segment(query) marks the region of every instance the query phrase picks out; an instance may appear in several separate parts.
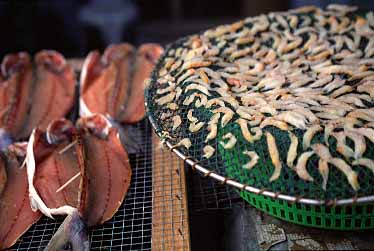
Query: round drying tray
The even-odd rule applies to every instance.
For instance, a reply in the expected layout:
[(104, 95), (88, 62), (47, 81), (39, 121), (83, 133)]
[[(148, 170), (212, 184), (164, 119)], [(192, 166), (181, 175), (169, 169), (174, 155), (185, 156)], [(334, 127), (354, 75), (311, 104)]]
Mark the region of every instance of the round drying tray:
[[(172, 56), (189, 49), (187, 43), (197, 35), (183, 38), (169, 45), (164, 54), (159, 60), (145, 89), (145, 101), (148, 116), (157, 134), (166, 146), (195, 170), (222, 183), (235, 187), (242, 197), (253, 206), (271, 215), (290, 222), (307, 226), (341, 230), (374, 229), (374, 186), (374, 174), (370, 169), (359, 166), (351, 166), (357, 174), (360, 188), (355, 190), (347, 181), (346, 176), (340, 171), (330, 165), (326, 190), (322, 188), (322, 178), (318, 170), (318, 158), (314, 154), (308, 161), (306, 167), (310, 175), (314, 178), (312, 182), (301, 179), (294, 170), (286, 165), (287, 153), (291, 143), (288, 133), (274, 126), (266, 126), (266, 131), (275, 137), (282, 166), (281, 172), (277, 180), (269, 181), (274, 171), (272, 159), (268, 150), (267, 139), (264, 135), (254, 142), (250, 143), (242, 135), (241, 127), (235, 122), (239, 118), (236, 113), (228, 124), (224, 125), (217, 123), (217, 136), (206, 142), (209, 131), (205, 127), (192, 133), (190, 127), (191, 115), (201, 122), (208, 124), (213, 115), (211, 110), (200, 104), (203, 100), (196, 99), (188, 105), (183, 103), (193, 94), (193, 90), (183, 90), (197, 80), (184, 82), (178, 99), (172, 97), (172, 101), (162, 104), (158, 103), (160, 97), (168, 95), (167, 86), (173, 85), (174, 78), (181, 76), (189, 70), (187, 69), (178, 72), (178, 63), (169, 61)], [(251, 159), (246, 155), (242, 153), (248, 149), (255, 150), (258, 155), (258, 161), (252, 169), (248, 170), (242, 167)], [(334, 157), (342, 157), (337, 150), (337, 141), (331, 136), (329, 142), (329, 150)], [(226, 149), (222, 143), (228, 133), (235, 136), (236, 142), (232, 148)], [(366, 140), (365, 158), (373, 159), (374, 153), (374, 145), (370, 140)], [(299, 145), (303, 140), (304, 130), (293, 126), (291, 132), (298, 139)], [(314, 135), (311, 144), (324, 142), (323, 130)], [(211, 158), (204, 158), (204, 147), (209, 144), (215, 151)], [(300, 13), (294, 12), (285, 13), (302, 19), (302, 15), (309, 16), (314, 15), (306, 11)], [(187, 137), (191, 143), (188, 148), (178, 143)], [(244, 23), (244, 28), (239, 28), (238, 33), (246, 27), (253, 28), (253, 22)], [(175, 123), (174, 119), (177, 115), (181, 119), (178, 126), (173, 129)], [(160, 81), (166, 73), (172, 77), (166, 81)], [(299, 158), (304, 150), (299, 146), (296, 151)], [(347, 84), (354, 86), (358, 82), (347, 79)], [(219, 93), (212, 91), (210, 98), (219, 97)], [(365, 106), (372, 108), (374, 103), (370, 102), (364, 102)], [(350, 19), (355, 18), (357, 14), (346, 14)], [(167, 64), (172, 67), (168, 73), (164, 68)], [(347, 145), (354, 149), (353, 142), (347, 141)], [(265, 17), (274, 22), (271, 14)], [(220, 67), (209, 66), (214, 71)], [(200, 35), (213, 33), (211, 30)], [(307, 40), (307, 36), (303, 38), (303, 44)], [(365, 44), (360, 44), (360, 48), (365, 48)], [(225, 49), (224, 45), (221, 50)]]

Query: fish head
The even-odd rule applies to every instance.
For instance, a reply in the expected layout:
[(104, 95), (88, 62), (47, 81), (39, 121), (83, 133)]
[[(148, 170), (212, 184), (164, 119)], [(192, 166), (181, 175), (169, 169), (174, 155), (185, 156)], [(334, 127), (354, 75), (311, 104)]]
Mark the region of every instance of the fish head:
[(58, 51), (48, 50), (43, 50), (41, 51), (35, 55), (35, 63), (39, 66), (41, 66), (58, 74), (62, 72), (63, 72), (66, 67), (67, 63), (63, 55), (57, 52)]
[(77, 121), (76, 125), (77, 129), (82, 131), (85, 132), (91, 133), (96, 136), (100, 138), (105, 139), (108, 137), (110, 129), (112, 128), (112, 126), (110, 122), (104, 115), (100, 114), (93, 114), (93, 115), (86, 117), (81, 118)]
[(65, 141), (70, 141), (75, 131), (74, 125), (69, 120), (62, 118), (63, 119), (58, 119), (53, 121), (48, 125), (46, 133), (46, 138), (49, 144), (59, 144)]
[(6, 56), (4, 58), (1, 65), (1, 72), (4, 78), (6, 79), (10, 77), (16, 73), (22, 71), (29, 65), (31, 65), (31, 60), (29, 54), (25, 52), (18, 52), (20, 53), (9, 54)]
[(157, 61), (160, 57), (163, 54), (164, 50), (160, 45), (152, 43), (148, 43), (140, 46), (137, 52), (138, 56), (139, 57), (145, 60), (153, 65), (156, 64)]

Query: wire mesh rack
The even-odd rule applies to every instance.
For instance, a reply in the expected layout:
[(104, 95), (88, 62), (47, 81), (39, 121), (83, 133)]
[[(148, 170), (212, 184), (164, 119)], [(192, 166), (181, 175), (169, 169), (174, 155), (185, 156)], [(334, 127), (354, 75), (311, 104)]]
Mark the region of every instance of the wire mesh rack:
[(189, 188), (189, 209), (193, 212), (203, 212), (208, 210), (225, 209), (231, 209), (234, 205), (238, 205), (242, 207), (248, 207), (248, 204), (242, 199), (237, 191), (233, 188), (229, 186), (224, 185), (212, 179), (207, 178), (197, 172), (192, 171), (187, 167), (189, 171), (187, 174), (187, 184)]
[[(139, 146), (136, 151), (129, 154), (132, 171), (132, 179), (130, 188), (123, 203), (114, 217), (103, 225), (89, 229), (89, 236), (92, 250), (161, 250), (157, 248), (152, 248), (158, 243), (167, 243), (169, 250), (187, 250), (188, 246), (188, 234), (185, 229), (188, 224), (185, 216), (187, 215), (181, 201), (184, 195), (180, 194), (179, 200), (171, 197), (173, 193), (180, 193), (184, 182), (182, 178), (170, 180), (175, 177), (167, 173), (169, 170), (160, 169), (160, 173), (155, 173), (153, 167), (155, 163), (159, 163), (159, 167), (170, 161), (170, 152), (166, 151), (158, 152), (154, 151), (159, 146), (152, 143), (152, 136), (151, 127), (147, 119), (131, 127), (131, 133), (135, 132)], [(47, 246), (48, 242), (56, 231), (62, 222), (64, 218), (58, 218), (54, 220), (44, 217), (23, 235), (11, 250), (41, 250)], [(155, 214), (160, 214), (168, 220), (161, 221), (154, 217)], [(183, 242), (177, 242), (181, 238), (186, 240)], [(162, 178), (163, 182), (156, 178)], [(175, 199), (175, 202), (167, 203)], [(159, 200), (162, 203), (154, 203)], [(167, 219), (171, 214), (173, 217)], [(171, 191), (167, 194), (165, 191)], [(169, 205), (166, 207), (161, 205)]]

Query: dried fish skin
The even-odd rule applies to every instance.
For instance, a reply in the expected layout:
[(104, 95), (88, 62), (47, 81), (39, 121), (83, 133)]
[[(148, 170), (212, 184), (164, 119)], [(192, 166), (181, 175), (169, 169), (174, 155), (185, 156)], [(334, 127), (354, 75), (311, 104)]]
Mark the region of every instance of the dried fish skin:
[(45, 130), (50, 122), (56, 119), (65, 117), (72, 108), (73, 108), (75, 95), (76, 77), (71, 65), (67, 63), (63, 55), (55, 51), (44, 50), (37, 53), (34, 58), (35, 72), (34, 78), (36, 79), (31, 97), (31, 104), (29, 113), (27, 123), (19, 137), (24, 138), (29, 136), (33, 128), (37, 127), (42, 130)]
[(0, 96), (2, 97), (0, 103), (0, 127), (2, 128), (16, 138), (21, 134), (26, 122), (27, 121), (30, 97), (30, 93), (32, 92), (33, 82), (32, 62), (30, 56), (25, 52), (21, 52), (14, 54), (9, 54), (5, 56), (1, 64), (1, 74), (0, 78), (1, 82), (0, 87)]
[(4, 168), (6, 169), (7, 181), (0, 196), (0, 249), (6, 249), (15, 244), (19, 237), (20, 237), (35, 223), (41, 218), (41, 212), (33, 212), (28, 201), (28, 185), (26, 169), (24, 168), (20, 168), (21, 164), (16, 157), (18, 153), (14, 152), (1, 159), (1, 164), (5, 164)]
[(120, 122), (127, 123), (134, 123), (142, 119), (145, 115), (144, 98), (143, 94), (144, 90), (144, 82), (149, 76), (156, 62), (163, 52), (163, 48), (156, 44), (143, 44), (137, 50), (130, 44), (125, 43), (108, 46), (102, 55), (97, 51), (92, 51), (85, 60), (82, 71), (80, 82), (81, 87), (80, 92), (81, 95), (80, 100), (81, 107), (85, 108), (80, 110), (80, 115), (85, 116), (97, 113), (108, 114), (114, 119)]
[[(81, 167), (81, 172), (82, 180), (80, 184), (80, 195), (77, 207), (82, 217), (86, 222), (88, 226), (92, 226), (101, 224), (113, 217), (121, 204), (129, 188), (132, 174), (128, 156), (119, 139), (117, 129), (110, 127), (106, 138), (102, 138), (91, 132), (90, 120), (86, 120), (81, 122), (79, 127), (82, 147), (77, 155), (79, 159), (78, 163)], [(97, 188), (104, 192), (96, 193)], [(82, 170), (82, 164), (85, 166)]]

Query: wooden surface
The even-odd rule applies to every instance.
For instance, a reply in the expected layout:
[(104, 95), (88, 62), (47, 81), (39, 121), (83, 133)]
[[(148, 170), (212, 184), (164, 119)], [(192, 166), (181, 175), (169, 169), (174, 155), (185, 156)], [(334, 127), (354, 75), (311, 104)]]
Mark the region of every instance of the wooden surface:
[(188, 216), (187, 197), (185, 181), (184, 163), (165, 147), (161, 147), (158, 137), (153, 132), (152, 141), (153, 149), (152, 154), (153, 176), (153, 203), (152, 226), (152, 250), (190, 250), (190, 240)]

